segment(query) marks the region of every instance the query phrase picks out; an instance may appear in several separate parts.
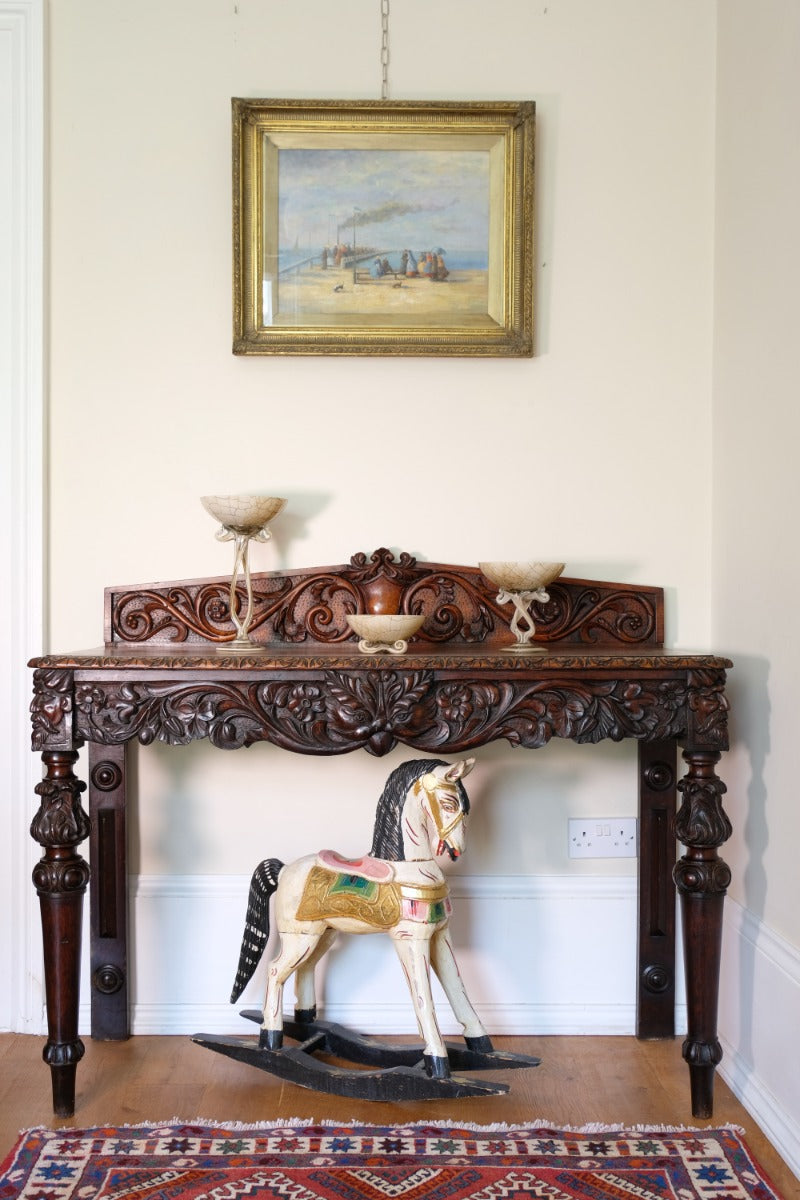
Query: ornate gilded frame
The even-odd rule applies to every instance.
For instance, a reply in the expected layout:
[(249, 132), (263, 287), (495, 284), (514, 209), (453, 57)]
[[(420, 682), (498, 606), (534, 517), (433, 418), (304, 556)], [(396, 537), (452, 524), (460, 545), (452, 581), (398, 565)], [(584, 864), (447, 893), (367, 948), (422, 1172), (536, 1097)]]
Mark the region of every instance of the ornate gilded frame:
[[(529, 356), (533, 353), (534, 102), (301, 101), (233, 98), (233, 352), (241, 355), (282, 354)], [(467, 224), (481, 235), (483, 260), (468, 259), (464, 248), (442, 257), (448, 273), (443, 280), (434, 254), (434, 279), (408, 275), (400, 246), (385, 247), (376, 229), (399, 231), (404, 222), (374, 215), (391, 211), (405, 219), (405, 230), (414, 225), (411, 214), (418, 211), (420, 236), (410, 253), (416, 257), (427, 233), (446, 225), (464, 239)], [(352, 245), (337, 264), (307, 230), (296, 234), (294, 263), (289, 262), (287, 216), (316, 205), (317, 225), (326, 200), (330, 209), (328, 230), (338, 230), (333, 249), (349, 240), (340, 235), (351, 213)], [(390, 263), (390, 273), (374, 279), (370, 272), (381, 251)], [(398, 167), (385, 186), (370, 163)], [(341, 211), (342, 180), (353, 188), (347, 214)], [(414, 191), (416, 167), (426, 187)], [(443, 252), (432, 235), (426, 247)], [(457, 188), (458, 170), (468, 186)]]

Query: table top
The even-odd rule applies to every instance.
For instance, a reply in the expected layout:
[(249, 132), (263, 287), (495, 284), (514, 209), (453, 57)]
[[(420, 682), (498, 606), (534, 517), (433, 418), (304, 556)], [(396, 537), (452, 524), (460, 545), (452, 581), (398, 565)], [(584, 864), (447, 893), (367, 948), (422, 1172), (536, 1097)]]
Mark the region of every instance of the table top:
[(247, 652), (232, 651), (227, 644), (132, 645), (127, 643), (112, 643), (82, 651), (48, 654), (33, 658), (28, 665), (38, 669), (68, 669), (76, 671), (188, 671), (245, 673), (331, 670), (354, 671), (418, 670), (471, 672), (482, 671), (529, 676), (561, 671), (588, 672), (602, 671), (625, 672), (656, 671), (676, 672), (701, 669), (726, 670), (734, 665), (729, 658), (712, 653), (679, 649), (587, 648), (580, 643), (560, 643), (526, 654), (471, 645), (414, 646), (413, 641), (405, 654), (380, 653), (367, 655), (360, 652), (355, 643), (316, 645), (262, 644)]

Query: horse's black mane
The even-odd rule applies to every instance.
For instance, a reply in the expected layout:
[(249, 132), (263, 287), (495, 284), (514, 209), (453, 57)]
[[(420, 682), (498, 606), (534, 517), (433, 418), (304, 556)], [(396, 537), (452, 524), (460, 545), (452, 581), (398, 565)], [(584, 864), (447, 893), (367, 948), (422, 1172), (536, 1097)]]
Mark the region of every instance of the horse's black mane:
[[(370, 850), (371, 856), (391, 861), (403, 861), (405, 857), (401, 820), (402, 809), (407, 792), (416, 780), (439, 766), (448, 766), (447, 761), (436, 759), (417, 759), (404, 762), (393, 771), (388, 778), (376, 809), (372, 846)], [(469, 812), (469, 799), (461, 781), (457, 784), (462, 805), (465, 812)]]

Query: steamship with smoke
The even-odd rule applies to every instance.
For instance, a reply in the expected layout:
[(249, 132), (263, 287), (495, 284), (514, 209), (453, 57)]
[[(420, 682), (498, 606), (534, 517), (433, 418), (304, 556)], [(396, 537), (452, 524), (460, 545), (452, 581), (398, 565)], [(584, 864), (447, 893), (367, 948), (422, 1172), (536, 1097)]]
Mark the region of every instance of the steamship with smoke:
[[(397, 201), (389, 201), (373, 209), (353, 208), (352, 213), (336, 222), (335, 231), (325, 244), (316, 243), (304, 232), (297, 233), (290, 245), (283, 242), (279, 249), (279, 276), (285, 280), (293, 275), (324, 271), (333, 273), (344, 272), (355, 281), (365, 283), (386, 278), (429, 277), (443, 279), (454, 269), (487, 270), (487, 249), (457, 248), (450, 255), (436, 242), (426, 238), (424, 213), (430, 214), (431, 205), (413, 205)], [(382, 243), (376, 238), (368, 243), (363, 235), (392, 221), (413, 214), (420, 216), (418, 235), (415, 244), (399, 246)]]

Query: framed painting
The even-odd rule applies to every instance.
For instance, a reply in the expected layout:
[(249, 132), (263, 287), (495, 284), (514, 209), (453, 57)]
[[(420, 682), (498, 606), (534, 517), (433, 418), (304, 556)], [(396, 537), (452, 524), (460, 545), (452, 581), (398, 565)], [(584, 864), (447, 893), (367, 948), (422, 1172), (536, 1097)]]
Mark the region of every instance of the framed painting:
[(234, 354), (281, 354), (528, 356), (533, 353), (534, 102), (453, 102), (252, 100), (232, 99), (233, 133)]

